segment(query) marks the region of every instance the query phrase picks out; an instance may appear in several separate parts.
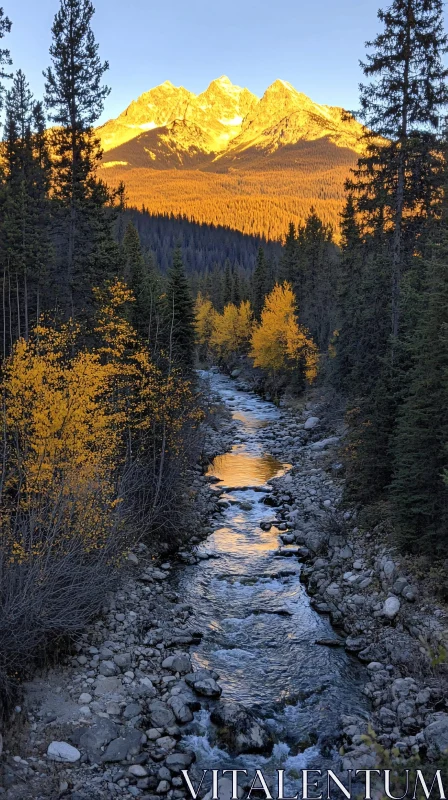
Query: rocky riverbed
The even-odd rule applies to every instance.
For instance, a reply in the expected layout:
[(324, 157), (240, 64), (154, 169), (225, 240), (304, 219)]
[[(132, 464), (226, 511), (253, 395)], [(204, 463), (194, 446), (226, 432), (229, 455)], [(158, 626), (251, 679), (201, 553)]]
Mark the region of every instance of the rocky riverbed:
[[(180, 773), (202, 755), (197, 748), (197, 723), (205, 713), (213, 726), (225, 734), (219, 746), (233, 753), (259, 752), (263, 758), (279, 744), (271, 706), (265, 714), (259, 702), (252, 713), (232, 695), (232, 659), (223, 672), (208, 668), (214, 653), (205, 646), (210, 637), (210, 625), (185, 598), (186, 571), (209, 562), (211, 553), (199, 544), (208, 536), (216, 536), (235, 499), (199, 464), (191, 480), (201, 518), (209, 517), (175, 561), (154, 560), (143, 545), (131, 553), (120, 590), (105, 600), (104, 614), (80, 638), (70, 663), (41, 675), (25, 687), (24, 701), (5, 740), (0, 791), (7, 800), (67, 797), (76, 800), (137, 797), (146, 800), (164, 797), (181, 800), (186, 794)], [(404, 756), (416, 755), (435, 760), (448, 746), (448, 715), (445, 703), (446, 677), (443, 654), (448, 635), (446, 611), (424, 595), (394, 552), (387, 549), (378, 531), (359, 532), (354, 509), (341, 509), (343, 474), (339, 452), (343, 430), (327, 428), (322, 408), (315, 402), (299, 413), (270, 407), (269, 424), (258, 428), (256, 436), (266, 454), (292, 466), (267, 482), (264, 503), (257, 508), (252, 499), (235, 498), (250, 515), (259, 513), (260, 531), (282, 538), (275, 558), (293, 566), (294, 577), (307, 588), (300, 602), (313, 608), (315, 637), (312, 646), (330, 654), (326, 663), (332, 674), (357, 676), (352, 709), (343, 706), (338, 725), (327, 739), (327, 755), (337, 769), (378, 767), (378, 752), (363, 738), (370, 725), (381, 747), (394, 747)], [(245, 441), (237, 411), (231, 419), (222, 418), (219, 429), (208, 428), (205, 462)], [(222, 380), (248, 398), (252, 398), (243, 382)], [(283, 607), (286, 621), (301, 608)], [(296, 750), (310, 751), (309, 740)], [(272, 615), (274, 628), (283, 615)], [(349, 674), (352, 662), (360, 665)]]

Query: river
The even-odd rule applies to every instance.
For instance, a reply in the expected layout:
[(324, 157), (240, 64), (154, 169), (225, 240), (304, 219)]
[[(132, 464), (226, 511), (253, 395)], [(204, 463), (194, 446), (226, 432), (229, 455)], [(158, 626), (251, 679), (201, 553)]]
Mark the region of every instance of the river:
[(195, 668), (203, 667), (217, 671), (223, 689), (222, 700), (234, 700), (253, 710), (275, 734), (276, 742), (271, 756), (247, 755), (232, 758), (216, 746), (207, 711), (198, 712), (184, 741), (196, 754), (198, 768), (261, 767), (268, 774), (281, 766), (292, 781), (301, 768), (331, 759), (331, 746), (342, 714), (359, 713), (366, 715), (367, 705), (362, 692), (364, 668), (341, 647), (334, 648), (316, 644), (316, 640), (338, 638), (327, 618), (314, 612), (300, 577), (301, 565), (295, 555), (282, 548), (277, 526), (265, 532), (259, 524), (276, 518), (275, 509), (263, 503), (272, 488), (265, 482), (288, 471), (290, 465), (279, 462), (268, 453), (268, 444), (272, 426), (279, 422), (282, 413), (275, 406), (248, 392), (237, 390), (231, 380), (219, 374), (210, 374), (211, 389), (230, 410), (237, 423), (237, 433), (231, 452), (218, 456), (210, 466), (209, 475), (217, 477), (222, 499), (229, 503), (217, 520), (215, 532), (198, 548), (212, 556), (196, 565), (178, 569), (175, 589), (194, 610), (191, 625), (203, 631), (203, 640), (191, 653)]

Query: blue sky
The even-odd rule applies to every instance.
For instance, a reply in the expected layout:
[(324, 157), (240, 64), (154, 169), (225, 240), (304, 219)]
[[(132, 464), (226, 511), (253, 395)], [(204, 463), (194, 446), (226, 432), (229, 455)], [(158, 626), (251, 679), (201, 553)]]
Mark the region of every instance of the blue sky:
[[(377, 28), (376, 12), (382, 0), (238, 0), (156, 0), (96, 0), (93, 26), (103, 57), (111, 63), (106, 82), (113, 88), (101, 121), (116, 116), (139, 94), (168, 79), (197, 93), (205, 89), (211, 80), (225, 73), (234, 83), (245, 86), (258, 95), (277, 78), (283, 78), (317, 102), (343, 106), (350, 109), (357, 108), (357, 87), (361, 76), (357, 63), (364, 55), (364, 41), (373, 36)], [(48, 50), (51, 38), (50, 29), (59, 0), (2, 0), (5, 12), (13, 22), (12, 32), (3, 43), (11, 50), (15, 69), (22, 67), (36, 96), (43, 93), (42, 71), (49, 63)]]

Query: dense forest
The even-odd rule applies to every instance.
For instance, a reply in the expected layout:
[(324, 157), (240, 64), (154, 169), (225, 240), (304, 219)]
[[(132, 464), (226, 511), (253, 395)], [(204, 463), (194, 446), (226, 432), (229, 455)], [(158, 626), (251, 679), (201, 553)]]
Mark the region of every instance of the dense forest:
[[(62, 0), (54, 21), (44, 99), (34, 99), (21, 69), (10, 75), (11, 60), (7, 49), (0, 51), (5, 119), (1, 151), (0, 202), (2, 417), (1, 527), (0, 692), (8, 699), (17, 674), (53, 636), (79, 629), (98, 608), (122, 555), (137, 538), (174, 548), (188, 522), (188, 470), (198, 457), (200, 424), (208, 404), (200, 397), (195, 367), (206, 360), (231, 368), (244, 361), (260, 372), (276, 400), (286, 387), (300, 394), (310, 383), (343, 400), (347, 409), (347, 499), (372, 506), (392, 520), (391, 536), (406, 552), (448, 556), (448, 141), (443, 119), (448, 101), (444, 56), (448, 51), (441, 0), (396, 0), (379, 17), (383, 29), (369, 46), (360, 98), (360, 115), (365, 125), (365, 151), (346, 182), (343, 211), (339, 183), (346, 166), (304, 178), (302, 196), (294, 196), (288, 177), (273, 169), (260, 189), (257, 176), (250, 189), (240, 175), (196, 174), (195, 201), (188, 199), (184, 173), (151, 172), (151, 182), (161, 181), (150, 206), (140, 210), (127, 207), (127, 196), (140, 207), (137, 184), (129, 171), (126, 185), (103, 181), (100, 146), (94, 130), (109, 92), (91, 21), (94, 11), (91, 0)], [(226, 183), (241, 181), (240, 198), (225, 199)], [(7, 37), (12, 22), (0, 11), (0, 38)], [(219, 202), (209, 188), (215, 181), (224, 187)]]
[(315, 207), (322, 219), (338, 231), (340, 213), (344, 203), (344, 184), (351, 167), (356, 164), (356, 154), (346, 148), (338, 148), (325, 140), (317, 142), (301, 142), (299, 147), (292, 148), (288, 164), (282, 151), (283, 162), (276, 165), (270, 160), (251, 171), (241, 168), (218, 173), (206, 171), (123, 167), (115, 164), (101, 170), (101, 175), (110, 187), (125, 181), (130, 204), (140, 209), (144, 206), (153, 214), (175, 214), (216, 226), (225, 226), (257, 237), (262, 236), (271, 241), (280, 241), (291, 220), (297, 226), (304, 223), (311, 205)]

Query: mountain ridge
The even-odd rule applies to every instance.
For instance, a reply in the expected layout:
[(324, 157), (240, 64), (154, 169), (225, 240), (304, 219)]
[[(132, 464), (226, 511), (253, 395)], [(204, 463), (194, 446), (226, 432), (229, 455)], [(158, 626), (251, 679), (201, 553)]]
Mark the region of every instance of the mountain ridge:
[(234, 84), (224, 75), (212, 81), (203, 93), (196, 95), (183, 87), (175, 87), (169, 80), (144, 93), (130, 104), (116, 119), (110, 120), (97, 129), (104, 150), (103, 164), (105, 168), (112, 162), (120, 161), (122, 166), (136, 166), (126, 156), (126, 150), (121, 147), (146, 134), (140, 141), (149, 168), (165, 167), (171, 163), (168, 154), (172, 153), (172, 165), (176, 168), (188, 168), (190, 160), (197, 161), (198, 152), (203, 154), (209, 164), (251, 148), (270, 154), (284, 146), (326, 137), (338, 147), (347, 147), (355, 152), (361, 152), (362, 125), (341, 108), (317, 104), (286, 81), (278, 79), (271, 84), (260, 99), (246, 88)]
[(195, 94), (182, 86), (176, 87), (169, 80), (140, 95), (115, 119), (110, 120), (96, 130), (104, 149), (100, 175), (112, 187), (124, 180), (129, 203), (137, 208), (145, 207), (152, 213), (183, 215), (194, 221), (227, 226), (245, 233), (278, 239), (286, 232), (289, 221), (302, 225), (312, 205), (325, 222), (330, 222), (336, 230), (344, 200), (344, 183), (363, 149), (363, 126), (341, 108), (316, 103), (285, 80), (275, 80), (259, 98), (244, 87), (235, 85), (224, 75), (211, 82), (201, 94)]

